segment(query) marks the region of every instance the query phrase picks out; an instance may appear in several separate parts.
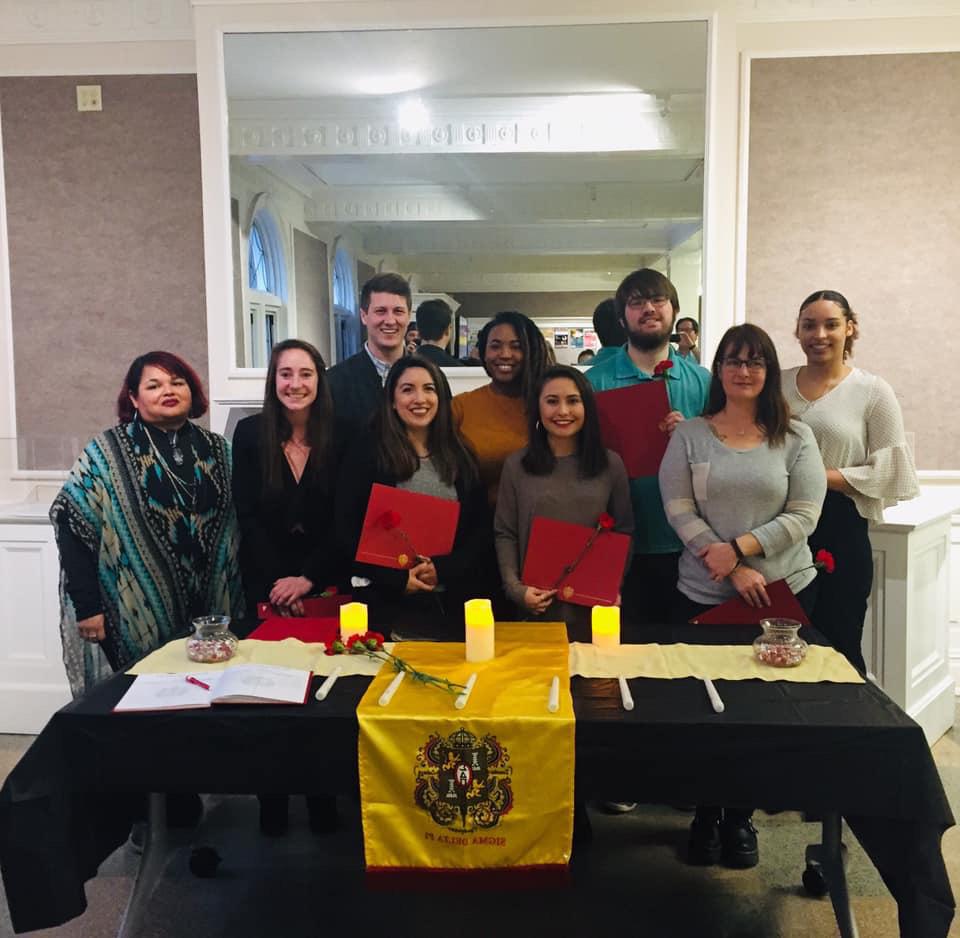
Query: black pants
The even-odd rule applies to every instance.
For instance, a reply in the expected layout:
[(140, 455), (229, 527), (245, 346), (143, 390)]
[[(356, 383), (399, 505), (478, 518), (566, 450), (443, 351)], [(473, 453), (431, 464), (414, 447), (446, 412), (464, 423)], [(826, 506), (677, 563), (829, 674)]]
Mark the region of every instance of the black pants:
[(635, 554), (623, 581), (621, 592), (622, 614), (627, 623), (639, 625), (664, 624), (669, 622), (677, 592), (679, 553), (662, 554)]
[(873, 578), (873, 561), (867, 521), (859, 514), (853, 501), (842, 493), (828, 490), (818, 525), (809, 539), (809, 545), (814, 556), (819, 549), (826, 549), (834, 556), (837, 571), (832, 574), (821, 573), (817, 578), (821, 585), (810, 619), (813, 625), (862, 673), (867, 673), (861, 647), (865, 616)]

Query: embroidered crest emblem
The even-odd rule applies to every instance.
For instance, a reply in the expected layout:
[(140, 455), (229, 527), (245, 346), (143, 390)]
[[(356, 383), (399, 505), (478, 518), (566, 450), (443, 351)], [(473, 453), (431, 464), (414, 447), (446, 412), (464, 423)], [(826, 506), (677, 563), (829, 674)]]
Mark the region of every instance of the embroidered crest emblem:
[(418, 751), (414, 770), (415, 780), (414, 800), (416, 805), (426, 811), (437, 824), (456, 832), (471, 832), (478, 829), (486, 830), (497, 826), (502, 816), (513, 808), (512, 769), (507, 751), (492, 734), (479, 738), (462, 727), (446, 738), (433, 734)]
[(405, 553), (400, 553), (397, 558), (398, 564), (403, 568), (407, 567), (409, 560), (409, 556)]
[(564, 587), (562, 591), (562, 595), (565, 600), (569, 600), (574, 594), (574, 588), (568, 585)]

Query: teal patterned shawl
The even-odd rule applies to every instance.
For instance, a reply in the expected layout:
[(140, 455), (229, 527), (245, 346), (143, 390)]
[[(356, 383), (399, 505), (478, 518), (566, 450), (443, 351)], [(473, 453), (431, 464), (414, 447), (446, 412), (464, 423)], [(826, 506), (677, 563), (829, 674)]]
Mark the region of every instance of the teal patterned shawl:
[[(232, 497), (229, 443), (222, 437), (193, 425), (189, 436), (195, 455), (194, 481), (196, 496), (194, 510), (188, 510), (154, 457), (144, 425), (137, 419), (100, 433), (85, 447), (51, 508), (50, 516), (56, 531), (62, 514), (73, 532), (97, 560), (99, 586), (104, 609), (105, 627), (116, 667), (123, 668), (171, 638), (188, 630), (191, 618), (199, 614), (228, 614), (236, 618), (244, 613), (238, 558), (238, 531)], [(75, 612), (61, 575), (61, 633), (65, 667), (75, 697), (112, 672), (100, 647), (79, 639)]]

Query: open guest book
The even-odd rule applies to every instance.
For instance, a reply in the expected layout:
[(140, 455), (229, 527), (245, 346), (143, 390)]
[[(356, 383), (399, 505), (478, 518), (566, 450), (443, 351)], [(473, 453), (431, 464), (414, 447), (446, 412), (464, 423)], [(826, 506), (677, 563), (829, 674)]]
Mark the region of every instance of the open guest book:
[(267, 665), (235, 665), (219, 672), (204, 671), (199, 673), (149, 674), (138, 675), (131, 686), (114, 708), (114, 712), (128, 712), (207, 708), (215, 704), (302, 704), (306, 702), (312, 675), (310, 671)]

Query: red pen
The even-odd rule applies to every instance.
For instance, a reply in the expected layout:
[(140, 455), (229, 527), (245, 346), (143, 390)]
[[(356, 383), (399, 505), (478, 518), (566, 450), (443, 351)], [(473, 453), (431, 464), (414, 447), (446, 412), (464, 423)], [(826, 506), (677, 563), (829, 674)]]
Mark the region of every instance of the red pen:
[(210, 685), (191, 675), (187, 675), (185, 679), (188, 683), (192, 684), (201, 688), (205, 690), (210, 690)]

